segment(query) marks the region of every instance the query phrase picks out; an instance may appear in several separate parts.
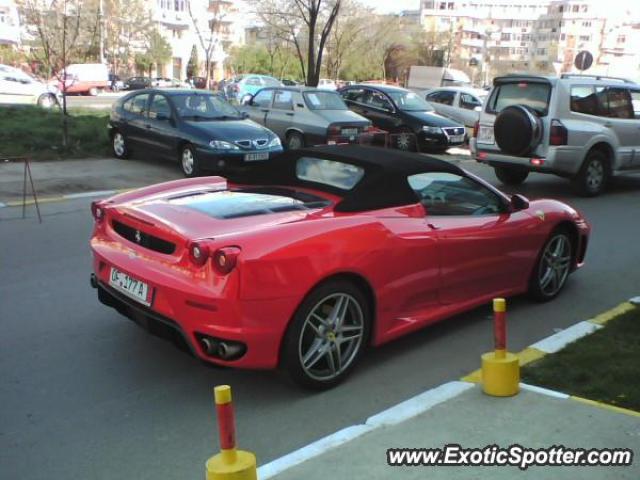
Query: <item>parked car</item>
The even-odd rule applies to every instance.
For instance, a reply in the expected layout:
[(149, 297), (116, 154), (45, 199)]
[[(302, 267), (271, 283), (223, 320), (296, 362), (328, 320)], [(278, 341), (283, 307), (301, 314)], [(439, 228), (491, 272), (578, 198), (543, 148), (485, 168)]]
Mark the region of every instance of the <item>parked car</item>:
[[(109, 69), (107, 65), (98, 63), (96, 64), (69, 64), (64, 71), (58, 72), (61, 79), (55, 78), (51, 80), (57, 87), (58, 89), (66, 94), (78, 94), (95, 96), (109, 87)], [(64, 86), (62, 80), (62, 74), (66, 74)]]
[(263, 75), (245, 74), (234, 78), (232, 82), (228, 83), (226, 87), (226, 97), (230, 100), (241, 103), (244, 98), (249, 95), (253, 95), (263, 88), (268, 87), (279, 87), (284, 85), (280, 81), (273, 77)]
[(163, 77), (156, 77), (151, 80), (151, 86), (157, 88), (164, 88), (171, 87), (173, 86), (173, 82), (171, 78)]
[(207, 87), (206, 77), (200, 77), (196, 76), (190, 78), (190, 82), (193, 87), (193, 88), (200, 89), (206, 89)]
[(416, 150), (434, 152), (443, 152), (452, 146), (463, 145), (465, 138), (465, 129), (463, 125), (437, 114), (431, 105), (416, 93), (399, 87), (384, 85), (359, 84), (343, 88), (339, 91), (350, 109), (372, 121), (373, 126), (393, 134), (393, 142), (396, 148), (403, 150)]
[(474, 126), (479, 119), (483, 102), (487, 96), (487, 92), (483, 90), (461, 87), (442, 87), (425, 92), (425, 98), (433, 107), (437, 113), (464, 125), (471, 138)]
[(137, 90), (141, 89), (150, 88), (152, 83), (151, 78), (140, 76), (135, 77), (131, 77), (125, 81), (124, 86), (124, 90)]
[(287, 151), (278, 158), (230, 176), (168, 182), (93, 202), (92, 209), (95, 224), (90, 243), (93, 259), (92, 285), (97, 289), (99, 301), (155, 331), (183, 341), (197, 358), (216, 364), (242, 368), (274, 368), (282, 364), (297, 383), (312, 388), (329, 388), (344, 379), (370, 344), (376, 346), (490, 301), (495, 296), (513, 296), (527, 292), (534, 300), (548, 301), (560, 294), (570, 273), (583, 265), (590, 228), (583, 216), (566, 204), (549, 199), (530, 201), (520, 195), (508, 196), (454, 164), (430, 157), (378, 148), (350, 145), (318, 147)]
[(494, 167), (497, 177), (505, 184), (512, 185), (524, 182), (530, 171), (556, 174), (570, 179), (579, 194), (594, 197), (602, 192), (613, 175), (640, 170), (640, 85), (629, 81), (597, 76), (581, 75), (563, 75), (559, 78), (535, 75), (511, 75), (497, 78), (480, 117), (472, 147), (476, 160)]
[(139, 149), (146, 154), (179, 161), (183, 172), (188, 177), (197, 176), (205, 172), (219, 172), (265, 160), (282, 151), (281, 141), (274, 133), (250, 120), (220, 96), (204, 90), (173, 89), (169, 90), (151, 89), (126, 95), (115, 102), (108, 126), (114, 155), (119, 158), (127, 158), (132, 150)]
[(276, 133), (288, 149), (302, 148), (308, 145), (324, 144), (329, 142), (338, 143), (357, 143), (359, 136), (367, 130), (371, 124), (369, 120), (349, 110), (339, 94), (330, 91), (304, 87), (282, 87), (261, 89), (255, 96), (248, 98), (241, 110), (246, 111), (251, 119), (265, 126)]
[(0, 64), (0, 104), (30, 104), (37, 105), (44, 108), (50, 108), (62, 105), (62, 96), (59, 90), (53, 85), (48, 85), (35, 79), (21, 70), (10, 66)]
[(109, 86), (108, 88), (113, 92), (117, 92), (124, 89), (124, 83), (118, 75), (113, 74), (109, 74), (108, 83), (109, 81)]
[(337, 86), (335, 82), (333, 80), (329, 79), (319, 79), (318, 86), (319, 89), (333, 90), (337, 90)]
[(281, 79), (281, 83), (285, 86), (297, 86), (302, 85), (302, 83), (298, 81), (290, 79)]

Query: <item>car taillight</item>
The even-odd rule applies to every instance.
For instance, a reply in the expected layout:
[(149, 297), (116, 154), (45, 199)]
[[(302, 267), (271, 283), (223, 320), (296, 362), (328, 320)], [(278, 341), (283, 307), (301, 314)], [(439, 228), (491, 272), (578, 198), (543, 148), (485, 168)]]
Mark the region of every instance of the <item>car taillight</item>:
[(232, 87), (235, 92), (239, 92), (240, 90), (240, 88), (238, 84), (233, 85)]
[(331, 136), (336, 136), (341, 134), (341, 127), (336, 125), (330, 125), (328, 128), (328, 135)]
[(191, 262), (198, 266), (203, 266), (206, 262), (210, 256), (210, 250), (209, 246), (205, 243), (200, 241), (190, 242), (188, 249), (189, 255)]
[(477, 122), (475, 122), (473, 129), (473, 138), (477, 138), (478, 136), (480, 124), (478, 120)]
[(235, 267), (237, 263), (237, 259), (241, 251), (242, 250), (238, 247), (231, 246), (218, 249), (213, 255), (213, 264), (217, 271), (222, 274), (225, 275), (231, 272)]
[(100, 201), (93, 201), (91, 204), (91, 209), (92, 215), (97, 224), (104, 220), (105, 214), (104, 208), (101, 204)]
[(557, 119), (553, 119), (551, 122), (550, 131), (550, 145), (556, 146), (561, 145), (568, 145), (568, 131), (566, 127)]

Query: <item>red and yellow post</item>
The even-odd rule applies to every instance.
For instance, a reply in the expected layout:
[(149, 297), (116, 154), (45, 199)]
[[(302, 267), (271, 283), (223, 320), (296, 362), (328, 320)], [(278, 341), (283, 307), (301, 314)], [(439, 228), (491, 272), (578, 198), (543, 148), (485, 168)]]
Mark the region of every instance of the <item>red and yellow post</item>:
[(506, 302), (504, 298), (496, 298), (493, 300), (494, 322), (494, 351), (482, 355), (482, 384), (484, 393), (494, 396), (513, 396), (519, 392), (520, 371), (518, 358), (513, 354), (508, 352), (506, 346)]
[(253, 453), (236, 449), (235, 420), (230, 385), (215, 386), (214, 392), (219, 431), (219, 435), (221, 451), (206, 461), (206, 480), (257, 480), (257, 469), (256, 458)]

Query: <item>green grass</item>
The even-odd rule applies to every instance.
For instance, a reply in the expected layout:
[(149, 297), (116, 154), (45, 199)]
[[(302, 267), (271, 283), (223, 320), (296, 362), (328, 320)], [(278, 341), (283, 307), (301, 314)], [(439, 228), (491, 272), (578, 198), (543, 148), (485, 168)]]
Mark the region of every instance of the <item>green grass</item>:
[(110, 151), (107, 130), (109, 111), (105, 111), (85, 109), (75, 109), (69, 110), (68, 122), (69, 128), (69, 144), (67, 148), (62, 147), (62, 117), (59, 109), (45, 110), (35, 107), (16, 107), (14, 108), (0, 108), (0, 157), (7, 156), (28, 156), (35, 160), (52, 160), (70, 158), (95, 157), (108, 156)]
[(588, 336), (578, 340), (557, 353), (547, 355), (540, 360), (523, 367), (521, 374), (524, 382), (560, 391), (569, 394), (607, 403), (612, 405), (640, 411), (640, 308), (636, 308), (606, 323), (605, 327)]

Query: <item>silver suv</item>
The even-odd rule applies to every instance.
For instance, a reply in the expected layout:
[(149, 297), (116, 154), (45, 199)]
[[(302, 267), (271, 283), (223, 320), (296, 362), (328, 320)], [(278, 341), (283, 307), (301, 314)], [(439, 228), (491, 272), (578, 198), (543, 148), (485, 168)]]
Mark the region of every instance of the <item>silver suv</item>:
[(640, 169), (640, 85), (626, 80), (606, 77), (579, 75), (564, 75), (557, 77), (530, 75), (510, 75), (495, 78), (493, 88), (483, 108), (471, 142), (471, 150), (476, 160), (494, 167), (498, 179), (505, 184), (514, 185), (524, 182), (530, 171), (555, 174), (571, 179), (578, 192), (586, 196), (594, 196), (601, 193), (612, 175)]

